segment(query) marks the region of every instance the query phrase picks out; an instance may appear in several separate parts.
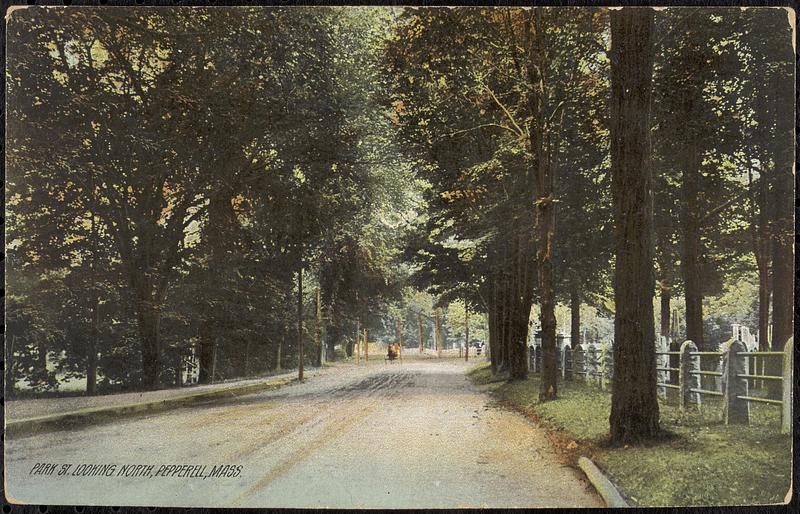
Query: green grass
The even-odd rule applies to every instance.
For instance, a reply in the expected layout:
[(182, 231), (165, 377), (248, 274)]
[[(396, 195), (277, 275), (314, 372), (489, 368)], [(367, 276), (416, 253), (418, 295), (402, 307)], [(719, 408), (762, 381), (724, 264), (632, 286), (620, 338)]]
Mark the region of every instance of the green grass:
[(580, 453), (591, 457), (635, 504), (642, 506), (736, 505), (782, 503), (791, 482), (791, 437), (780, 433), (780, 408), (767, 405), (753, 405), (750, 426), (725, 426), (721, 420), (721, 404), (718, 400), (706, 402), (700, 411), (683, 412), (675, 405), (665, 401), (660, 404), (661, 427), (666, 431), (664, 439), (643, 446), (616, 448), (607, 446), (608, 422), (612, 395), (598, 387), (575, 381), (560, 381), (557, 401), (542, 403), (538, 402), (539, 380), (535, 374), (525, 381), (507, 383), (492, 375), (487, 364), (473, 367), (468, 373), (474, 382), (492, 389), (497, 397), (524, 412), (535, 416), (543, 425), (563, 438), (575, 439)]

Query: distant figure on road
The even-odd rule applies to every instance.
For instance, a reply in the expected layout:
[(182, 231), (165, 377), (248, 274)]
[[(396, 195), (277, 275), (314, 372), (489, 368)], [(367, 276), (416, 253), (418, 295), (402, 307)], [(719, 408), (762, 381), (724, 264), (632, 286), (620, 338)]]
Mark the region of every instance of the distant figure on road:
[(396, 358), (397, 354), (394, 348), (394, 345), (388, 345), (387, 352), (387, 359), (389, 360), (393, 360)]

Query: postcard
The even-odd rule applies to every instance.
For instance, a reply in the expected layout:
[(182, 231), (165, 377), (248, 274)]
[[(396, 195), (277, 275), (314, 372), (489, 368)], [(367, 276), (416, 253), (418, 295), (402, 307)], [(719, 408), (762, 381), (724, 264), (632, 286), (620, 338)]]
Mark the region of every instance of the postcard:
[(6, 12), (4, 487), (7, 503), (36, 505), (392, 509), (774, 505), (792, 503), (792, 410), (794, 309), (795, 11), (786, 8), (680, 7), (96, 7), (16, 6)]

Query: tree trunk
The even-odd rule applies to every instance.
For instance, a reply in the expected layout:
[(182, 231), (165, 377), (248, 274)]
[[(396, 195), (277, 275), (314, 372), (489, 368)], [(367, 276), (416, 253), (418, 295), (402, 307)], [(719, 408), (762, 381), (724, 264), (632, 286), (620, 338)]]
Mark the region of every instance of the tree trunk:
[(315, 361), (314, 363), (316, 367), (322, 367), (322, 318), (320, 298), (320, 291), (318, 287), (316, 290), (315, 317)]
[(759, 286), (758, 291), (758, 323), (759, 351), (769, 351), (769, 325), (770, 281), (771, 251), (770, 253), (769, 200), (768, 194), (769, 184), (767, 174), (767, 166), (762, 157), (762, 163), (759, 179), (755, 183), (752, 176), (752, 170), (748, 169), (748, 187), (752, 193), (749, 199), (751, 242), (758, 273)]
[(286, 343), (288, 339), (288, 328), (285, 322), (282, 325), (283, 328), (282, 333), (282, 337), (278, 341), (276, 352), (275, 365), (275, 371), (281, 371), (282, 367), (282, 358), (283, 348)]
[(214, 381), (213, 371), (215, 367), (214, 360), (215, 356), (214, 339), (210, 327), (210, 323), (206, 320), (200, 334), (200, 339), (198, 355), (199, 365), (198, 384), (212, 384)]
[(365, 364), (368, 363), (369, 354), (368, 341), (368, 330), (365, 328), (363, 331), (364, 354), (365, 360)]
[(251, 341), (249, 337), (246, 337), (245, 343), (245, 347), (243, 364), (242, 369), (245, 377), (249, 377), (251, 374), (250, 365), (251, 361), (251, 357), (250, 353), (251, 349)]
[[(528, 232), (524, 230), (512, 230), (513, 236), (512, 254), (513, 260), (513, 272), (508, 292), (511, 308), (510, 319), (510, 329), (507, 358), (509, 363), (509, 380), (524, 380), (528, 374), (528, 339), (530, 316), (532, 301), (529, 260), (530, 250), (530, 240)], [(523, 228), (531, 225), (524, 220), (520, 224)]]
[(435, 324), (435, 334), (437, 357), (441, 359), (442, 353), (442, 348), (443, 344), (442, 337), (440, 322), (440, 308), (436, 307), (434, 310)]
[(703, 333), (703, 293), (700, 257), (700, 208), (698, 202), (699, 179), (700, 169), (699, 152), (695, 147), (687, 151), (688, 159), (682, 182), (683, 204), (683, 218), (684, 222), (682, 266), (685, 292), (686, 324), (687, 339), (693, 341), (699, 349), (706, 350)]
[(537, 261), (539, 277), (539, 290), (541, 310), (542, 348), (542, 369), (539, 398), (541, 402), (557, 398), (557, 386), (556, 335), (555, 298), (552, 255), (553, 251), (554, 214), (552, 182), (548, 172), (547, 177), (540, 181), (537, 214)]
[(159, 331), (160, 310), (150, 298), (139, 297), (137, 304), (137, 317), (139, 332), (142, 343), (142, 387), (147, 390), (155, 390), (160, 388), (161, 354), (160, 348)]
[(424, 348), (423, 327), (422, 318), (421, 314), (418, 314), (418, 327), (419, 349), (419, 353), (421, 356), (424, 352)]
[(45, 337), (37, 337), (37, 357), (38, 365), (43, 380), (47, 380), (48, 375), (47, 360), (47, 355), (48, 351)]
[(297, 273), (297, 329), (298, 359), (298, 380), (301, 381), (304, 379), (304, 362), (303, 311), (303, 265), (301, 259), (301, 263)]
[[(349, 355), (351, 352), (348, 347), (348, 343), (342, 339), (342, 333), (339, 319), (332, 319), (327, 326), (325, 342), (327, 348), (325, 357), (327, 361), (335, 361), (336, 359), (335, 349), (337, 342), (341, 343), (342, 348), (344, 355)], [(331, 316), (334, 316), (332, 308), (331, 310)]]
[(655, 288), (653, 263), (652, 174), (649, 149), (650, 103), (652, 87), (653, 55), (652, 33), (653, 25), (653, 10), (648, 8), (625, 8), (611, 12), (611, 142), (612, 186), (615, 227), (615, 338), (613, 350), (614, 367), (610, 429), (611, 441), (616, 444), (634, 443), (657, 436), (659, 429), (659, 410), (656, 387), (654, 331), (653, 293)]
[(489, 353), (490, 367), (493, 375), (497, 374), (498, 370), (497, 361), (497, 353), (499, 350), (497, 322), (497, 306), (495, 302), (492, 302), (489, 307), (488, 318), (489, 340), (487, 350)]
[(671, 333), (671, 310), (670, 306), (671, 298), (671, 291), (670, 286), (660, 281), (660, 335), (666, 338), (669, 338)]
[(87, 365), (87, 371), (86, 394), (91, 396), (96, 394), (97, 372), (97, 353), (99, 330), (99, 299), (95, 293), (92, 298), (91, 319), (91, 328), (89, 338), (89, 343)]
[(361, 348), (360, 339), (361, 338), (360, 331), (360, 320), (356, 320), (356, 330), (355, 339), (354, 343), (357, 363), (360, 363)]
[[(87, 371), (86, 394), (91, 396), (96, 394), (97, 370), (97, 356), (99, 329), (99, 303), (97, 283), (97, 253), (98, 235), (95, 212), (91, 212), (91, 224), (90, 235), (92, 243), (90, 270), (92, 293), (90, 316), (91, 320), (90, 325), (89, 344), (87, 360)], [(94, 185), (92, 184), (92, 190), (94, 194)]]
[(469, 361), (469, 343), (470, 345), (469, 336), (469, 306), (465, 300), (465, 361)]
[(581, 305), (579, 288), (577, 284), (573, 284), (571, 293), (570, 302), (571, 317), (570, 340), (571, 348), (574, 349), (578, 347), (580, 343), (580, 320), (581, 322), (580, 313), (580, 305)]
[(770, 202), (773, 206), (772, 239), (772, 269), (773, 273), (772, 288), (772, 350), (782, 351), (786, 342), (793, 334), (794, 298), (794, 241), (795, 237), (794, 216), (794, 190), (795, 184), (794, 167), (794, 118), (785, 112), (786, 106), (790, 106), (794, 97), (794, 85), (790, 79), (794, 60), (788, 21), (785, 13), (776, 11), (773, 15), (775, 33), (785, 33), (779, 64), (781, 72), (774, 74), (773, 85), (775, 91), (773, 112), (778, 113), (775, 128), (775, 148), (773, 158), (775, 165), (772, 175), (771, 197)]

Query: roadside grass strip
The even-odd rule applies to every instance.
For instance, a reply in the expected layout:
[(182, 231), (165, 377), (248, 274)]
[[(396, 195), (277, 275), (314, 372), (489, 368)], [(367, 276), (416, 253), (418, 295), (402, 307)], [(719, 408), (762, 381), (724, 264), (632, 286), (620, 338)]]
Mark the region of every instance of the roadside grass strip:
[(780, 435), (780, 410), (768, 405), (752, 405), (750, 426), (723, 425), (721, 402), (707, 401), (701, 409), (683, 412), (669, 400), (660, 402), (660, 415), (664, 438), (641, 446), (611, 447), (608, 443), (608, 436), (611, 393), (596, 386), (577, 381), (560, 381), (557, 401), (539, 403), (539, 377), (533, 374), (527, 380), (508, 383), (497, 377), (492, 377), (488, 362), (469, 369), (468, 374), (475, 384), (488, 387), (500, 402), (529, 416), (549, 430), (554, 446), (574, 466), (580, 456), (590, 457), (620, 490), (628, 501), (638, 506), (688, 506), (776, 504), (786, 502), (791, 483), (791, 435)]

